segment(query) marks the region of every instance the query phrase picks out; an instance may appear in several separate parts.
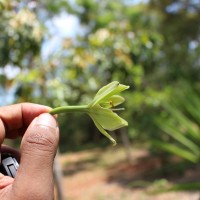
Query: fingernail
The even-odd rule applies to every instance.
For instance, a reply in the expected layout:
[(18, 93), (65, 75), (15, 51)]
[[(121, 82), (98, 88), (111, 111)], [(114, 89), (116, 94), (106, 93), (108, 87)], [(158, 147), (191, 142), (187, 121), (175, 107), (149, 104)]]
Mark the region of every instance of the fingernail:
[(46, 113), (39, 115), (39, 116), (36, 121), (36, 124), (39, 125), (47, 126), (52, 128), (56, 128), (57, 127), (57, 123), (54, 117), (51, 115), (47, 113)]

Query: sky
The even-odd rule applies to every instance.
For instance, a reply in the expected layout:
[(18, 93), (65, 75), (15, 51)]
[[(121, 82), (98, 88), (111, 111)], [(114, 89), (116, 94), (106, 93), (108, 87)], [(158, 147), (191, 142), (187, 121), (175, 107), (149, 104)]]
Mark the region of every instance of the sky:
[(54, 52), (61, 46), (62, 40), (65, 38), (69, 38), (73, 39), (74, 38), (79, 34), (81, 34), (80, 29), (80, 24), (79, 20), (75, 15), (69, 14), (63, 11), (59, 15), (55, 16), (50, 20), (48, 20), (45, 24), (50, 33), (51, 36), (45, 38), (42, 48), (42, 58), (45, 60)]
[[(42, 48), (42, 52), (41, 54), (43, 59), (46, 60), (56, 51), (58, 50), (61, 45), (63, 39), (65, 38), (69, 38), (73, 39), (74, 38), (78, 35), (84, 34), (84, 31), (82, 26), (80, 29), (80, 24), (79, 20), (75, 15), (69, 14), (63, 11), (59, 15), (55, 16), (50, 20), (47, 21), (45, 25), (46, 25), (47, 29), (50, 31), (51, 37), (45, 38)], [(126, 3), (131, 4), (146, 3), (149, 1), (147, 0), (125, 0)]]
[(126, 3), (132, 4), (145, 3), (146, 3), (150, 0), (124, 0)]

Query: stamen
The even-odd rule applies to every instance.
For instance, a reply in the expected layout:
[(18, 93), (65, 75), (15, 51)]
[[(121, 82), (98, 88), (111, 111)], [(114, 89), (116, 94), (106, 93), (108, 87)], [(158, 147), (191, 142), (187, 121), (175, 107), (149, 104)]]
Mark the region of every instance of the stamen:
[(121, 111), (126, 109), (124, 108), (115, 108), (110, 110), (114, 111)]
[(113, 107), (114, 107), (113, 101), (109, 101), (109, 102), (112, 108)]

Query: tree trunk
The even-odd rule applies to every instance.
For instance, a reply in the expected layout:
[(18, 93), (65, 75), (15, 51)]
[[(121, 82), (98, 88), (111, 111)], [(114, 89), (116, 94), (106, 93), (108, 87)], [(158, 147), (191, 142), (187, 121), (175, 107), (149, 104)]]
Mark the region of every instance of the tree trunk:
[(132, 162), (131, 147), (130, 141), (128, 136), (127, 129), (123, 128), (121, 128), (120, 131), (122, 142), (126, 153), (127, 159), (130, 163)]
[(64, 199), (66, 200), (66, 198), (64, 198), (64, 192), (63, 188), (62, 179), (63, 175), (62, 174), (62, 170), (61, 165), (58, 158), (59, 154), (59, 151), (58, 151), (55, 158), (54, 163), (54, 180), (57, 193), (57, 198), (55, 199), (60, 200), (64, 200)]

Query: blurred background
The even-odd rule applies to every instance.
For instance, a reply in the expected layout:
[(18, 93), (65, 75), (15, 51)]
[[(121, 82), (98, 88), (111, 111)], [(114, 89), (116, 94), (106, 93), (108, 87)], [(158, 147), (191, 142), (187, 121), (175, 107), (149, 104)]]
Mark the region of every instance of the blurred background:
[[(85, 104), (91, 100), (99, 88), (114, 80), (126, 85), (130, 85), (130, 89), (122, 94), (127, 99), (124, 104), (125, 110), (120, 115), (128, 121), (129, 126), (111, 133), (118, 143), (117, 147), (112, 147), (109, 141), (100, 134), (89, 117), (81, 114), (69, 114), (59, 116), (59, 122), (61, 138), (59, 148), (60, 153), (57, 158), (57, 170), (61, 169), (61, 189), (57, 190), (59, 200), (63, 199), (76, 200), (130, 200), (135, 199), (156, 200), (172, 199), (199, 200), (200, 180), (200, 93), (200, 4), (199, 0), (68, 0), (45, 0), (41, 1), (21, 0), (0, 0), (0, 106), (23, 102), (31, 102), (47, 105), (52, 107)], [(11, 145), (19, 146), (19, 141), (9, 141)]]

